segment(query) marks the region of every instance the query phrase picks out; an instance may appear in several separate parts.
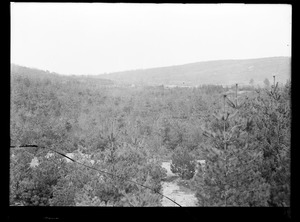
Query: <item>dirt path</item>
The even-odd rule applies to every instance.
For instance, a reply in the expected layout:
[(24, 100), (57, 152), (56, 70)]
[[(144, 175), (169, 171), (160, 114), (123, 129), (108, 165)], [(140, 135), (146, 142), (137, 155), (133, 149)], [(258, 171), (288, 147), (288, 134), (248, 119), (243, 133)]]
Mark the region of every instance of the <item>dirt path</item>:
[[(188, 191), (187, 188), (183, 189), (177, 184), (180, 180), (180, 178), (171, 172), (170, 167), (170, 163), (168, 162), (163, 162), (161, 166), (167, 170), (167, 176), (166, 180), (162, 182), (162, 191), (165, 196), (167, 196), (182, 206), (196, 206), (197, 204), (197, 199), (192, 191)], [(178, 206), (176, 204), (164, 197), (162, 200), (162, 206)]]

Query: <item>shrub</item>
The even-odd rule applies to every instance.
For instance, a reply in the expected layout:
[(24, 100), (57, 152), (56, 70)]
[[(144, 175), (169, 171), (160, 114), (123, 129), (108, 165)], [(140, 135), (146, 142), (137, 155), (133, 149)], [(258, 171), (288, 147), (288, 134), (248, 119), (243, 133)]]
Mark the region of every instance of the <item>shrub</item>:
[(171, 169), (172, 172), (179, 175), (182, 179), (190, 179), (194, 176), (196, 164), (194, 157), (189, 153), (188, 149), (180, 147), (177, 147), (174, 152), (172, 156), (172, 160)]

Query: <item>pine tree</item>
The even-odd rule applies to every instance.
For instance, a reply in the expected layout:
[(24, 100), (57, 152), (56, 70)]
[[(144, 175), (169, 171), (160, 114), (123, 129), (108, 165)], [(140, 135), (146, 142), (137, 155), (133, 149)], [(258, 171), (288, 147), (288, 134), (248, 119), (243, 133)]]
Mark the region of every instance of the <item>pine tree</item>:
[(257, 91), (258, 95), (256, 100), (254, 100), (252, 104), (253, 108), (253, 115), (256, 117), (255, 122), (256, 139), (262, 148), (264, 164), (261, 167), (262, 174), (266, 181), (270, 184), (271, 188), (270, 198), (268, 202), (270, 206), (290, 206), (290, 128), (291, 124), (290, 101), (290, 83), (287, 83), (283, 89), (279, 87), (275, 80), (275, 76), (273, 76), (273, 84), (271, 88)]
[(262, 177), (258, 168), (261, 164), (262, 158), (262, 154), (257, 148), (255, 142), (251, 141), (252, 122), (251, 118), (242, 117), (239, 113), (244, 109), (243, 104), (238, 104), (237, 91), (237, 84), (236, 87), (235, 102), (231, 101), (225, 93), (223, 96), (223, 109), (219, 114), (214, 112), (215, 121), (211, 123), (210, 127), (202, 127), (204, 136), (209, 137), (212, 145), (206, 148), (207, 154), (205, 168), (199, 171), (195, 179), (197, 186), (197, 197), (200, 206), (266, 206), (269, 194), (269, 187)]

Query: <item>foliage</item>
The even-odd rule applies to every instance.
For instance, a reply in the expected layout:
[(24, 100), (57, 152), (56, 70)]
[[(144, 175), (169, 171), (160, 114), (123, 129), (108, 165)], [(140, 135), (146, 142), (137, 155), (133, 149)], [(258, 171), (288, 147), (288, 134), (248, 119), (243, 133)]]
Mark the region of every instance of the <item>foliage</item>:
[(188, 149), (180, 147), (177, 147), (172, 156), (172, 160), (171, 169), (172, 172), (179, 175), (182, 179), (190, 179), (194, 176), (196, 163), (195, 160), (195, 158), (190, 154)]
[(75, 198), (76, 206), (114, 206), (113, 203), (109, 202), (107, 204), (103, 201), (101, 201), (98, 197), (93, 194), (93, 188), (89, 185), (84, 185), (84, 187), (78, 192), (76, 194)]
[[(206, 146), (206, 162), (204, 170), (200, 170), (196, 176), (197, 196), (200, 206), (266, 206), (269, 195), (269, 184), (267, 184), (262, 176), (258, 166), (262, 165), (262, 154), (258, 148), (255, 141), (250, 140), (250, 136), (252, 129), (251, 119), (240, 117), (236, 114), (246, 108), (233, 102), (224, 95), (223, 98), (223, 111), (221, 115), (215, 114), (216, 121), (211, 123), (211, 130), (203, 128), (204, 134), (211, 138), (211, 146)], [(231, 113), (229, 107), (226, 111), (226, 101), (233, 109)]]
[[(46, 159), (46, 150), (37, 149), (11, 150), (10, 171), (10, 205), (89, 206), (160, 206), (161, 196), (155, 192), (161, 192), (161, 180), (167, 175), (160, 165), (162, 160), (173, 160), (173, 172), (178, 172), (182, 178), (191, 178), (194, 173), (194, 159), (206, 159), (206, 167), (193, 177), (195, 187), (200, 204), (207, 206), (224, 206), (226, 201), (226, 206), (289, 206), (290, 190), (290, 82), (283, 87), (276, 85), (253, 91), (253, 87), (243, 87), (249, 91), (247, 100), (243, 94), (236, 99), (227, 96), (224, 110), (224, 101), (219, 102), (219, 95), (228, 89), (221, 86), (205, 85), (194, 88), (168, 88), (161, 86), (129, 87), (125, 85), (112, 85), (112, 82), (94, 78), (78, 77), (67, 77), (34, 69), (13, 67), (11, 75), (10, 134), (11, 145), (34, 144), (59, 150), (64, 153), (74, 152), (78, 161), (90, 165), (90, 159), (95, 161), (92, 167), (114, 174), (114, 177), (66, 161), (58, 154)], [(33, 156), (39, 159), (39, 165), (34, 168), (29, 166)], [(132, 180), (153, 188), (154, 191), (138, 186), (127, 180)], [(230, 116), (225, 122), (222, 118), (228, 112)], [(223, 110), (220, 116), (213, 110)]]
[[(144, 187), (142, 187), (138, 186), (136, 190), (134, 192), (130, 193), (124, 193), (124, 195), (121, 199), (119, 203), (122, 206), (135, 206), (146, 207), (161, 206), (161, 198), (162, 196)], [(146, 176), (148, 177), (143, 185), (149, 187), (154, 183), (150, 180), (152, 180), (150, 176)]]
[[(28, 157), (26, 161), (27, 163), (23, 165), (19, 162), (18, 163), (14, 162), (24, 159), (24, 152), (16, 156), (15, 156), (11, 166), (11, 189), (10, 196), (11, 204), (16, 203), (22, 203), (22, 205), (35, 205), (49, 206), (50, 204), (49, 200), (53, 197), (53, 187), (57, 182), (63, 175), (63, 171), (60, 164), (53, 164), (53, 162), (47, 160), (42, 162), (39, 166), (34, 168), (30, 167)], [(18, 167), (22, 167), (21, 169)]]
[(270, 206), (290, 206), (290, 139), (291, 137), (290, 132), (291, 124), (290, 101), (290, 83), (288, 83), (283, 87), (279, 87), (278, 84), (272, 85), (272, 89), (259, 90), (257, 99), (253, 101), (252, 105), (253, 107), (253, 115), (256, 116), (255, 121), (255, 138), (259, 143), (262, 148), (264, 164), (261, 167), (262, 174), (266, 181), (270, 184), (271, 188), (270, 198), (268, 202)]

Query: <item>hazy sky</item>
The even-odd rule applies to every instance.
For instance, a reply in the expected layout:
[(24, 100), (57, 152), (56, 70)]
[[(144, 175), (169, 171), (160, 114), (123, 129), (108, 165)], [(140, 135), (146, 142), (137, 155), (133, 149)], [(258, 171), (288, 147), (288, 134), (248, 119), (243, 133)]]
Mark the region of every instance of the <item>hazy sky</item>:
[(11, 62), (17, 64), (65, 74), (97, 74), (108, 72), (174, 65), (210, 60), (256, 58), (274, 56), (291, 56), (291, 5), (275, 5), (214, 4), (116, 4), (86, 3), (11, 3)]

